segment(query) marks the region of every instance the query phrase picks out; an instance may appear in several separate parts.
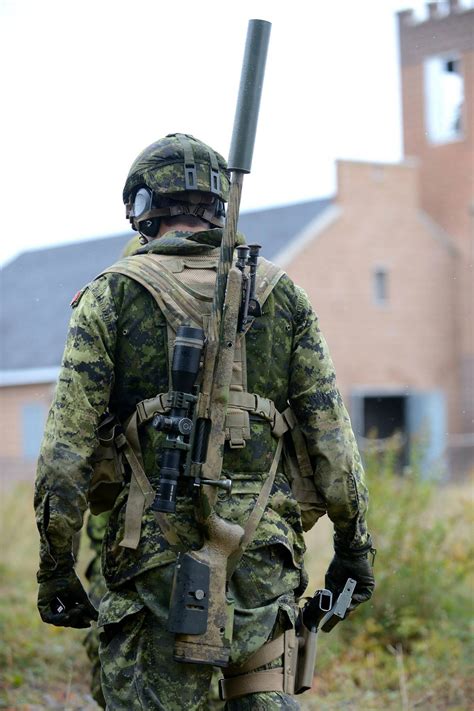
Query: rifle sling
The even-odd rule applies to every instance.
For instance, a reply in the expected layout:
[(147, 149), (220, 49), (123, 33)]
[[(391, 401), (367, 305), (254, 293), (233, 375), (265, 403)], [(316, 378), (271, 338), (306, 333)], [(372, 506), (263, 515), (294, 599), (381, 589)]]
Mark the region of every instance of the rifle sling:
[(230, 580), (238, 564), (246, 549), (252, 540), (266, 508), (272, 489), (281, 455), (283, 443), (283, 439), (281, 436), (278, 441), (274, 457), (267, 478), (262, 487), (254, 507), (250, 515), (244, 528), (244, 534), (242, 538), (237, 551), (229, 557), (227, 565), (227, 579)]

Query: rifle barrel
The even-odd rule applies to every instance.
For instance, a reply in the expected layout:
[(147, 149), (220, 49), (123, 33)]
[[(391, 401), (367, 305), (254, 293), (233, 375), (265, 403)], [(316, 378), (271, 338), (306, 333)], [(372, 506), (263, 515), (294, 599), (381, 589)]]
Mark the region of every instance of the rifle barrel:
[(267, 21), (254, 19), (249, 21), (236, 110), (228, 164), (229, 170), (250, 173), (262, 90), (271, 27), (271, 23)]
[(209, 329), (211, 338), (217, 338), (220, 328), (228, 273), (231, 267), (237, 232), (237, 227), (244, 174), (250, 172), (266, 61), (271, 27), (271, 23), (264, 20), (249, 20), (236, 109), (228, 165), (232, 173), (229, 200), (220, 254)]

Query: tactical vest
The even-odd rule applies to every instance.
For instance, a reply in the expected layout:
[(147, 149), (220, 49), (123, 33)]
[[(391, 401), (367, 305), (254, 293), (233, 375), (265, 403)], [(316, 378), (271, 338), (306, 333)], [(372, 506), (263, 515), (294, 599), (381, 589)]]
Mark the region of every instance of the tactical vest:
[[(290, 481), (293, 493), (301, 508), (304, 529), (308, 530), (324, 512), (324, 505), (314, 486), (313, 472), (303, 435), (290, 408), (280, 414), (272, 400), (247, 391), (247, 371), (245, 333), (251, 326), (250, 322), (243, 333), (237, 335), (228, 408), (225, 423), (226, 440), (230, 448), (242, 448), (250, 437), (250, 414), (270, 422), (273, 436), (279, 440), (272, 466), (255, 508), (263, 513), (268, 499), (282, 450), (284, 459), (284, 469)], [(93, 457), (94, 472), (89, 492), (89, 505), (93, 514), (111, 509), (125, 481), (124, 459), (128, 462), (131, 472), (130, 488), (125, 515), (125, 535), (120, 545), (134, 549), (138, 547), (143, 510), (153, 502), (155, 493), (145, 473), (137, 430), (155, 416), (169, 412), (168, 393), (158, 393), (156, 397), (139, 402), (134, 412), (123, 426), (111, 415), (105, 418), (99, 429), (99, 445)], [(201, 328), (207, 333), (220, 251), (218, 247), (205, 255), (163, 255), (155, 254), (137, 255), (123, 259), (102, 273), (118, 273), (137, 281), (151, 294), (166, 319), (169, 355), (168, 361), (170, 372), (176, 331), (179, 326), (188, 325)], [(284, 272), (272, 263), (260, 257), (257, 274), (256, 295), (262, 307)], [(158, 514), (158, 521), (163, 534), (173, 548), (179, 548), (179, 543), (169, 525), (166, 516)], [(245, 540), (250, 540), (261, 517), (256, 515), (245, 530)]]

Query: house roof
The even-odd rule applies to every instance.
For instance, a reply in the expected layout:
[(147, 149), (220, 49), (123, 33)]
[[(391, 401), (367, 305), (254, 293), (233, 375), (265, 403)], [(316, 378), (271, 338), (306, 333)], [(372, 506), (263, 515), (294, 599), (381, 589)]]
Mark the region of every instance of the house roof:
[[(0, 385), (10, 385), (28, 381), (28, 377), (19, 378), (20, 371), (30, 370), (38, 382), (38, 373), (49, 373), (60, 364), (70, 313), (70, 303), (75, 293), (120, 256), (132, 233), (123, 234), (24, 252), (0, 270), (0, 371), (4, 377), (0, 379)], [(259, 242), (265, 257), (278, 262), (278, 254), (284, 250), (290, 240), (331, 204), (331, 199), (318, 199), (280, 207), (242, 213), (239, 220), (239, 230), (245, 233), (248, 243)]]

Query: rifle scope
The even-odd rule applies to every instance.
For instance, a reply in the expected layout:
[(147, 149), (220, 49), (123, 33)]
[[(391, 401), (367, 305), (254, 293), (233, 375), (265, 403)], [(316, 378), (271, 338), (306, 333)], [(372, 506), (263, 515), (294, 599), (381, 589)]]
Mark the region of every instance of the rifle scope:
[(168, 416), (156, 415), (151, 423), (157, 430), (167, 432), (167, 437), (163, 446), (163, 451), (161, 463), (159, 488), (151, 508), (156, 511), (168, 513), (174, 513), (176, 509), (176, 501), (177, 489), (183, 455), (190, 448), (189, 441), (193, 428), (193, 424), (190, 414), (196, 400), (193, 392), (200, 366), (201, 356), (204, 344), (204, 333), (202, 329), (185, 326), (180, 326), (177, 331), (172, 363), (171, 374), (172, 379), (170, 396), (171, 406), (170, 412)]

